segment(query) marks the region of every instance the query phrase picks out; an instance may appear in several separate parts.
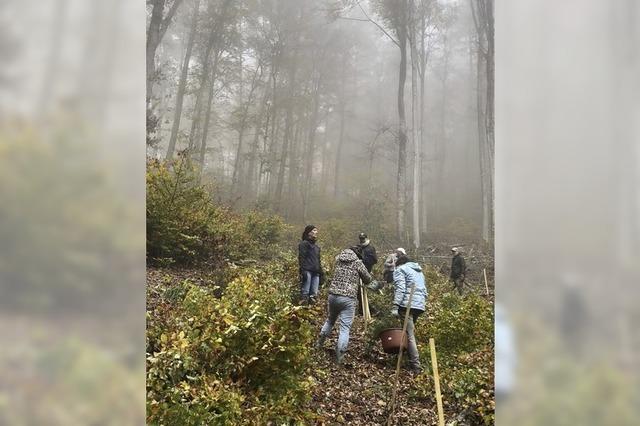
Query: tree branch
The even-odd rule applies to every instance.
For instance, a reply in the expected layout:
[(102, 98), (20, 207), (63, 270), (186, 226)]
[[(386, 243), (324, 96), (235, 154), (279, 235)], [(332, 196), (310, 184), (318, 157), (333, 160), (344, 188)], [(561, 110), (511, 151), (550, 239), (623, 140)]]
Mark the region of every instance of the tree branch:
[(174, 2), (171, 7), (167, 15), (163, 20), (160, 26), (160, 35), (159, 39), (162, 39), (168, 28), (178, 8), (182, 1), (183, 0), (174, 0)]
[(359, 0), (357, 4), (364, 15), (367, 19), (365, 19), (377, 26), (394, 44), (400, 48), (400, 46), (399, 42), (394, 39), (382, 26), (373, 20), (371, 19), (362, 6), (361, 5)]

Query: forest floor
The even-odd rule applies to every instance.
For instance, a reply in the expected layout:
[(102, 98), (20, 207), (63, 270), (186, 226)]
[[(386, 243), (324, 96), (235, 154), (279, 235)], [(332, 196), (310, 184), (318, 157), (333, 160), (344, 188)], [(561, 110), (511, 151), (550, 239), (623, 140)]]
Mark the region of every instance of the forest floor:
[[(397, 355), (384, 354), (380, 343), (370, 344), (364, 330), (364, 320), (357, 314), (351, 330), (349, 348), (342, 366), (335, 363), (335, 347), (337, 336), (336, 326), (321, 350), (312, 349), (309, 354), (312, 358), (309, 370), (304, 374), (313, 384), (309, 402), (306, 408), (317, 416), (316, 425), (386, 425), (388, 421), (397, 360)], [(397, 396), (392, 425), (438, 425), (435, 395), (427, 398), (419, 396), (419, 388), (428, 380), (433, 379), (414, 375), (405, 368), (406, 356), (405, 354), (399, 376)], [(216, 272), (199, 269), (169, 269), (148, 267), (147, 272), (147, 284), (152, 295), (158, 286), (187, 279), (197, 285), (204, 285), (216, 281)], [(473, 291), (485, 293), (484, 276), (486, 272), (491, 298), (493, 291), (493, 255), (471, 247), (465, 256), (468, 269), (468, 282)], [(417, 257), (418, 262), (431, 265), (444, 275), (448, 275), (451, 261), (449, 244), (431, 245)], [(326, 294), (322, 291), (317, 305), (305, 307), (313, 313), (312, 326), (316, 337), (327, 315)], [(466, 425), (465, 414), (457, 412), (445, 399), (443, 403), (446, 424)], [(423, 375), (431, 375), (431, 367), (428, 360), (422, 359)], [(429, 342), (418, 342), (423, 348)]]
[[(318, 424), (381, 425), (387, 424), (395, 375), (397, 355), (384, 354), (380, 345), (368, 348), (363, 328), (364, 322), (361, 316), (357, 316), (351, 329), (349, 347), (343, 365), (337, 365), (335, 361), (335, 347), (337, 336), (336, 329), (325, 343), (321, 352), (314, 352), (317, 357), (315, 365), (309, 373), (317, 384), (314, 388), (309, 408), (323, 420)], [(393, 425), (437, 425), (437, 414), (435, 401), (421, 400), (412, 396), (416, 386), (414, 382), (416, 377), (404, 368), (400, 370), (394, 420)], [(317, 331), (319, 331), (326, 316), (326, 307), (320, 304), (311, 308), (317, 312)], [(429, 369), (422, 359), (426, 375)]]

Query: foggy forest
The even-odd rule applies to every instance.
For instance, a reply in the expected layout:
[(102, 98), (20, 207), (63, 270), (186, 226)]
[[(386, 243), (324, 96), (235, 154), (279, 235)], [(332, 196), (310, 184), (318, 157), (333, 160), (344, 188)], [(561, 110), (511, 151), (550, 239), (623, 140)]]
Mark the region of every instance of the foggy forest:
[(203, 2), (150, 2), (147, 50), (148, 155), (165, 161), (186, 155), (201, 171), (201, 183), (214, 183), (221, 198), (237, 208), (260, 206), (282, 215), (288, 222), (301, 224), (336, 217), (352, 217), (366, 229), (378, 229), (417, 248), (439, 235), (452, 235), (491, 244), (493, 224), (493, 22), (491, 2), (421, 1), (413, 2), (291, 1)]
[[(253, 0), (151, 0), (147, 2), (147, 422), (154, 424), (441, 424), (447, 419), (464, 424), (493, 424), (495, 404), (493, 356), (494, 31), (493, 1), (381, 0), (369, 1)], [(395, 330), (407, 338), (405, 347), (391, 339)], [(339, 316), (338, 336), (332, 331)]]

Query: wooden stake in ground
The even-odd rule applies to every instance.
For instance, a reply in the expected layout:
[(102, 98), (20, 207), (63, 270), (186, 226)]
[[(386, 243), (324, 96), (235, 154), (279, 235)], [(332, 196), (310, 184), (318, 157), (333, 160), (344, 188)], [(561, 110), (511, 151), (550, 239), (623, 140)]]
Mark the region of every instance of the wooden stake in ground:
[(397, 395), (397, 389), (400, 369), (407, 326), (409, 316), (410, 312), (412, 299), (414, 293), (415, 287), (415, 283), (411, 289), (409, 297), (408, 306), (405, 313), (402, 331), (402, 342), (399, 349), (398, 357), (394, 382), (393, 389), (392, 397), (390, 405), (390, 410), (388, 418), (387, 425), (391, 425), (392, 419), (395, 412), (395, 406)]
[(486, 291), (487, 296), (489, 296), (489, 292), (486, 273), (486, 268), (483, 268), (484, 279)]
[(363, 333), (366, 335), (369, 321), (370, 322), (371, 318), (368, 301), (367, 289), (362, 285), (362, 281), (360, 281), (360, 296), (362, 307), (362, 313), (364, 325), (363, 329)]
[(436, 352), (434, 339), (430, 337), (429, 341), (433, 372), (434, 374), (434, 379), (436, 396), (438, 415), (439, 420), (438, 422), (439, 426), (444, 426), (444, 420), (443, 407), (440, 386)]

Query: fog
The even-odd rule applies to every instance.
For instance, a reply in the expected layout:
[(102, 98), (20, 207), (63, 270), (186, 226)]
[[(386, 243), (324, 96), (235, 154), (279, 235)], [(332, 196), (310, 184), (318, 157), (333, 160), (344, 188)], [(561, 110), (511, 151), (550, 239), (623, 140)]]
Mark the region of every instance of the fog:
[[(300, 223), (353, 214), (353, 209), (375, 206), (400, 240), (407, 240), (413, 226), (413, 202), (419, 204), (417, 225), (423, 235), (459, 232), (469, 239), (480, 239), (482, 215), (477, 101), (477, 33), (467, 2), (417, 2), (420, 7), (410, 19), (423, 22), (424, 33), (410, 35), (407, 44), (407, 71), (404, 93), (407, 141), (403, 183), (398, 184), (399, 139), (398, 102), (400, 51), (392, 17), (401, 9), (391, 3), (265, 1), (248, 4), (245, 10), (222, 2), (200, 2), (194, 22), (194, 4), (187, 3), (176, 11), (175, 24), (169, 28), (158, 47), (148, 107), (157, 124), (150, 129), (148, 156), (164, 160), (190, 148), (190, 157), (203, 171), (203, 183), (213, 183), (221, 197), (235, 206), (267, 208), (285, 216), (291, 222)], [(399, 187), (403, 190), (407, 225), (394, 229)], [(180, 94), (181, 74), (185, 56), (189, 58), (184, 97)], [(415, 161), (420, 172), (417, 197), (413, 194)], [(424, 57), (424, 72), (416, 68)], [(174, 130), (176, 145), (169, 148)], [(419, 82), (424, 76), (424, 91)]]
[[(161, 117), (157, 143), (145, 144), (145, 35), (150, 15), (141, 2), (60, 0), (43, 2), (9, 0), (0, 3), (0, 168), (2, 175), (0, 283), (2, 310), (0, 373), (0, 424), (142, 424), (145, 414), (144, 395), (144, 180), (146, 158), (165, 159), (179, 75), (193, 2), (184, 1), (157, 51), (157, 67), (165, 73), (154, 88), (153, 112)], [(638, 306), (640, 219), (640, 108), (638, 102), (638, 7), (635, 1), (600, 2), (595, 0), (552, 2), (526, 1), (496, 3), (496, 191), (495, 200), (496, 294), (515, 332), (517, 368), (513, 391), (506, 401), (497, 401), (497, 424), (635, 424), (638, 414)], [(306, 1), (308, 16), (315, 17), (301, 28), (309, 40), (334, 41), (328, 52), (337, 56), (353, 44), (346, 67), (329, 58), (315, 65), (327, 71), (315, 139), (309, 220), (341, 212), (323, 200), (355, 201), (343, 216), (363, 209), (359, 194), (367, 190), (375, 200), (394, 200), (397, 156), (397, 88), (399, 49), (353, 5), (338, 8), (343, 19)], [(474, 29), (466, 2), (447, 2), (443, 7), (458, 7), (445, 43), (441, 33), (429, 58), (425, 82), (425, 164), (439, 141), (446, 140), (442, 184), (428, 182), (435, 170), (424, 164), (422, 196), (433, 201), (427, 208), (427, 233), (439, 231), (454, 216), (472, 224), (469, 234), (479, 236), (481, 206), (475, 96), (475, 62), (467, 40)], [(237, 197), (231, 187), (238, 137), (230, 122), (231, 111), (246, 100), (257, 59), (248, 47), (243, 58), (243, 96), (239, 97), (238, 61), (230, 57), (216, 89), (204, 180), (216, 184), (221, 198), (243, 208), (259, 201), (273, 209), (266, 163), (255, 198)], [(340, 136), (339, 97), (346, 99), (344, 149), (338, 195), (332, 196), (336, 144)], [(374, 189), (367, 189), (365, 145), (373, 142), (380, 122), (391, 128), (377, 139), (384, 143), (374, 159)], [(187, 148), (197, 80), (188, 85), (177, 150)], [(290, 221), (303, 220), (299, 200), (286, 202)], [(452, 51), (444, 93), (441, 80), (445, 44)], [(309, 67), (316, 54), (300, 47), (301, 63)], [(260, 85), (248, 110), (255, 115), (263, 89)], [(301, 94), (313, 80), (300, 67)], [(282, 142), (286, 116), (279, 115), (278, 143)], [(193, 81), (200, 66), (194, 55), (189, 75)], [(248, 124), (245, 149), (252, 143), (255, 129)], [(308, 104), (293, 111), (308, 121)], [(286, 76), (277, 81), (277, 91), (286, 90)], [(405, 101), (410, 106), (410, 66)], [(381, 218), (394, 223), (392, 207)], [(327, 146), (325, 181), (322, 151)], [(350, 82), (340, 89), (341, 74)]]

